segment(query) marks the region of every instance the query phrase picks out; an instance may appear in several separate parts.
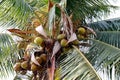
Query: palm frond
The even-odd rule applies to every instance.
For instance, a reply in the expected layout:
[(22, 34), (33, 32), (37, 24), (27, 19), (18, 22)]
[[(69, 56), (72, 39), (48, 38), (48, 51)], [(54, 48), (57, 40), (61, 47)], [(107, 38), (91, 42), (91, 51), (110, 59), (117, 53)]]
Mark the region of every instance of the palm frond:
[(120, 71), (120, 66), (119, 68), (120, 62), (119, 64), (120, 60), (120, 49), (116, 47), (112, 46), (111, 45), (101, 41), (97, 40), (92, 40), (92, 45), (89, 51), (90, 52), (85, 54), (87, 58), (90, 62), (95, 68), (98, 72), (100, 75), (102, 79), (103, 80), (105, 79), (110, 80), (119, 80), (120, 73), (119, 69)]
[(115, 18), (117, 19), (112, 19), (99, 21), (98, 22), (90, 23), (87, 25), (96, 31), (120, 31), (120, 18)]
[(99, 76), (98, 76), (96, 72), (89, 62), (85, 57), (79, 50), (79, 49), (74, 46), (74, 49), (69, 51), (70, 52), (65, 53), (68, 55), (66, 57), (62, 58), (62, 60), (60, 62), (60, 76), (62, 79), (63, 80), (101, 80)]
[(3, 28), (3, 26), (6, 27), (4, 26), (8, 27), (13, 26), (14, 27), (18, 26), (24, 28), (22, 27), (24, 23), (25, 24), (28, 18), (32, 11), (32, 7), (24, 0), (4, 0), (0, 2), (0, 24)]
[(13, 59), (12, 54), (14, 53), (15, 49), (14, 44), (13, 46), (13, 41), (11, 36), (7, 34), (3, 33), (1, 34), (0, 35), (0, 74), (3, 74), (1, 75), (0, 76), (2, 77), (6, 77), (6, 75), (10, 75), (8, 73), (12, 71), (13, 71), (12, 65), (13, 63), (12, 57)]
[[(36, 0), (37, 2), (36, 7), (40, 8), (41, 7), (42, 7), (48, 3), (48, 0), (37, 0), (39, 1)], [(31, 3), (33, 4), (32, 1)], [(34, 1), (34, 0), (33, 0), (33, 1)]]
[(0, 36), (0, 51), (1, 55), (0, 56), (0, 60), (4, 58), (6, 58), (5, 55), (9, 55), (8, 52), (12, 51), (13, 47), (13, 40), (11, 36), (7, 34), (3, 33), (1, 33)]
[(115, 65), (118, 61), (119, 62), (120, 53), (120, 49), (116, 47), (110, 45), (106, 43), (102, 42), (98, 40), (92, 40), (93, 42), (91, 47), (89, 51), (89, 54), (86, 54), (89, 60), (94, 66), (96, 69), (102, 68), (112, 64), (114, 63)]
[(104, 42), (116, 47), (120, 48), (120, 35), (119, 37), (120, 33), (119, 31), (100, 31), (102, 32), (97, 32), (97, 36), (96, 39)]
[(101, 0), (103, 1), (99, 0), (84, 0), (86, 1), (82, 0), (79, 0), (75, 1), (77, 0), (71, 1), (72, 0), (67, 0), (67, 7), (66, 8), (69, 14), (72, 13), (73, 13), (73, 14), (76, 20), (77, 19), (83, 20), (88, 19), (101, 18), (101, 16), (105, 15), (110, 13), (110, 8), (114, 8), (113, 9), (117, 7), (110, 5), (109, 1), (107, 0)]

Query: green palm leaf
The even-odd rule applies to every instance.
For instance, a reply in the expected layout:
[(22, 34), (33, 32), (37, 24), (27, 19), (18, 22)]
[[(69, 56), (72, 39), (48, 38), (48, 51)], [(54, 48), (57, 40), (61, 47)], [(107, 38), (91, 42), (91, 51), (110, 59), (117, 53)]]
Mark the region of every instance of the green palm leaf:
[(70, 50), (70, 51), (66, 53), (67, 57), (63, 58), (60, 62), (60, 73), (62, 80), (101, 80), (99, 76), (97, 74), (95, 70), (89, 62), (85, 57), (79, 50), (77, 47), (73, 46), (75, 48)]
[(15, 47), (14, 46), (12, 37), (10, 35), (3, 33), (1, 34), (0, 35), (0, 74), (3, 74), (1, 75), (0, 76), (2, 77), (6, 77), (4, 76), (9, 75), (10, 72), (13, 71), (12, 65), (14, 60), (11, 59), (13, 59), (12, 56), (15, 50)]
[(102, 32), (97, 32), (97, 36), (96, 39), (104, 42), (116, 47), (120, 48), (120, 36), (119, 38), (120, 32), (118, 31), (100, 31)]
[[(99, 0), (84, 0), (86, 1), (82, 0), (73, 0), (75, 1), (71, 0), (66, 0), (66, 2), (63, 0), (61, 0), (65, 2), (66, 5), (67, 3), (66, 8), (66, 9), (69, 15), (72, 13), (74, 16), (73, 15), (74, 20), (79, 19), (85, 21), (85, 19), (91, 19), (89, 20), (94, 19), (96, 18), (101, 19), (101, 16), (105, 15), (105, 16), (109, 14), (110, 13), (110, 9), (115, 9), (118, 7), (116, 6), (110, 5), (109, 1), (107, 0), (101, 0), (103, 1)], [(58, 0), (53, 0), (58, 2), (60, 1)]]
[(109, 1), (107, 0), (106, 1), (104, 0), (100, 1), (102, 0), (88, 0), (82, 1), (84, 0), (79, 0), (75, 1), (77, 0), (71, 1), (72, 0), (67, 0), (67, 11), (68, 9), (69, 13), (73, 13), (73, 14), (75, 17), (76, 20), (77, 18), (83, 20), (87, 19), (91, 18), (89, 19), (99, 18), (104, 15), (108, 14), (110, 12), (110, 8), (115, 8), (115, 6), (113, 6), (109, 5)]
[(0, 22), (2, 23), (0, 23), (3, 27), (3, 24), (5, 28), (5, 24), (7, 28), (8, 27), (12, 25), (14, 27), (19, 26), (25, 24), (30, 14), (31, 14), (32, 8), (27, 2), (24, 1), (26, 0), (3, 0), (0, 4)]
[(88, 24), (89, 28), (90, 27), (96, 31), (120, 31), (120, 18), (115, 18), (117, 19), (112, 19), (100, 21)]
[(8, 28), (12, 28), (10, 27), (14, 28), (18, 28), (25, 29), (25, 24), (30, 21), (30, 18), (36, 15), (34, 12), (34, 10), (39, 10), (40, 8), (41, 7), (42, 7), (47, 4), (48, 0), (40, 0), (42, 1), (32, 0), (33, 1), (29, 0), (4, 0), (0, 2), (0, 12), (1, 10), (0, 15), (0, 27), (2, 27), (2, 29), (4, 25), (4, 29), (5, 31), (7, 27)]
[(7, 53), (12, 51), (13, 48), (14, 50), (13, 46), (13, 42), (14, 42), (11, 36), (7, 34), (3, 33), (1, 33), (0, 36), (0, 53), (3, 55), (0, 55), (0, 59), (5, 58), (5, 56), (3, 56), (8, 54), (9, 56), (9, 54)]
[(116, 47), (110, 45), (106, 43), (102, 42), (98, 40), (93, 40), (92, 39), (93, 43), (89, 51), (89, 54), (86, 54), (89, 60), (95, 67), (97, 69), (101, 68), (102, 65), (102, 68), (110, 65), (113, 63), (116, 64), (118, 62), (119, 62), (120, 53), (120, 49)]
[(97, 37), (95, 39), (99, 40), (114, 46), (119, 48), (120, 47), (119, 42), (119, 35), (120, 23), (119, 25), (120, 19), (118, 18), (114, 19), (112, 19), (100, 21), (88, 24), (88, 26), (95, 30), (97, 35)]
[[(90, 49), (88, 55), (87, 53), (85, 54), (87, 58), (90, 62), (95, 68), (97, 71), (98, 69), (98, 73), (100, 71), (99, 75), (100, 74), (104, 74), (101, 76), (105, 75), (107, 75), (101, 78), (104, 80), (105, 77), (110, 80), (119, 80), (120, 73), (119, 69), (120, 71), (120, 66), (119, 68), (120, 62), (119, 64), (120, 58), (120, 49), (116, 47), (112, 46), (111, 45), (101, 41), (97, 40), (92, 40), (92, 45)], [(113, 78), (115, 79), (112, 79)]]

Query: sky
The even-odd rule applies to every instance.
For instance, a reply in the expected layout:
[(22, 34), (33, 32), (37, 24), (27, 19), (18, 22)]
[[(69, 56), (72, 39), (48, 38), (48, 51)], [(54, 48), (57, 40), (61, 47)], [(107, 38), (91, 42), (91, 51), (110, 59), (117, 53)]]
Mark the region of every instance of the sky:
[[(110, 15), (106, 17), (103, 17), (104, 20), (114, 18), (118, 18), (119, 17), (120, 19), (120, 9), (117, 10), (113, 11), (112, 11)], [(114, 6), (119, 6), (120, 8), (120, 0), (109, 0), (111, 4), (116, 5)], [(10, 77), (5, 79), (0, 79), (1, 80), (13, 80), (13, 75), (10, 75)], [(2, 0), (0, 0), (0, 1), (1, 1)]]
[[(109, 16), (108, 17), (104, 17), (105, 21), (107, 19), (116, 18), (120, 17), (120, 8), (118, 9), (116, 10), (111, 12)], [(120, 0), (109, 0), (112, 5), (119, 6), (120, 7)]]

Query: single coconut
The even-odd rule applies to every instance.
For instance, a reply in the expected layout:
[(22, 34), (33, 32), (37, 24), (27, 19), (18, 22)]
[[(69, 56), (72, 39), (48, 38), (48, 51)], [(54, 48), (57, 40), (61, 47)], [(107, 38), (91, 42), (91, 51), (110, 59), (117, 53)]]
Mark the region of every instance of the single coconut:
[(40, 57), (45, 63), (47, 60), (47, 55), (45, 54), (41, 54)]
[(37, 37), (34, 39), (34, 43), (40, 45), (43, 43), (43, 39), (41, 37)]
[(57, 37), (58, 40), (64, 39), (66, 35), (64, 34), (59, 34)]
[(79, 44), (79, 40), (75, 40), (72, 42), (74, 45), (78, 45)]
[(28, 62), (29, 61), (24, 61), (21, 63), (21, 67), (24, 69), (27, 69), (29, 65)]
[(85, 34), (86, 31), (85, 28), (80, 27), (79, 29), (78, 27), (78, 33), (83, 34)]
[(66, 47), (67, 45), (67, 40), (66, 39), (62, 39), (60, 43), (62, 47)]
[(36, 59), (40, 65), (42, 62), (42, 58), (40, 57), (36, 57)]
[(39, 66), (35, 65), (37, 64), (32, 63), (31, 66), (31, 71), (35, 71), (39, 70)]

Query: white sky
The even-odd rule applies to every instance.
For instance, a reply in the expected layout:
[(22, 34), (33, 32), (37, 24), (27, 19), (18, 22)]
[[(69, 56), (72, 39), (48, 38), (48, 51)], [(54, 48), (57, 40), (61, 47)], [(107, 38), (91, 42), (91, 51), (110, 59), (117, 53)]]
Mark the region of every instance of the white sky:
[[(104, 19), (107, 19), (116, 18), (120, 17), (120, 8), (118, 9), (116, 10), (111, 12), (111, 13), (108, 17), (104, 17)], [(120, 7), (120, 0), (109, 0), (112, 5), (119, 6)]]

